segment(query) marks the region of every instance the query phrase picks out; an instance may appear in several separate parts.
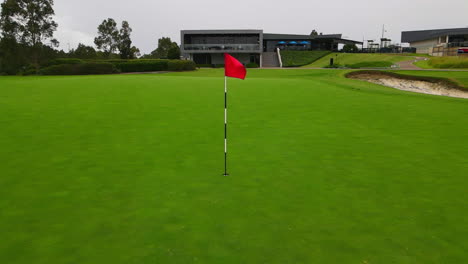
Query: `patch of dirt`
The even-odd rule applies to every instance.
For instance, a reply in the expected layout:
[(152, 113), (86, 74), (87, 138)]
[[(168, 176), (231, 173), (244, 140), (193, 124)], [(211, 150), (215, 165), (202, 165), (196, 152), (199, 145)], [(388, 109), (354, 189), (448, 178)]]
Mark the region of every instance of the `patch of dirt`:
[(401, 90), (414, 92), (435, 95), (463, 98), (468, 99), (468, 90), (449, 80), (430, 77), (423, 77), (409, 76), (386, 72), (376, 71), (357, 71), (346, 74), (346, 77), (349, 78), (362, 80), (394, 88)]

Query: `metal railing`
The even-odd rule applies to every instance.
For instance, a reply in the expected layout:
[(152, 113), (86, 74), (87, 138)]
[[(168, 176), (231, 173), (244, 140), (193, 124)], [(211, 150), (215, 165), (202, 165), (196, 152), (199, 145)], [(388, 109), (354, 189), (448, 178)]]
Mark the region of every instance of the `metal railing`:
[(185, 44), (183, 49), (187, 50), (196, 51), (194, 50), (208, 51), (212, 50), (213, 51), (220, 50), (241, 51), (260, 51), (260, 45), (258, 44)]
[(446, 46), (451, 47), (468, 47), (468, 41), (464, 41), (466, 42), (452, 42), (448, 43), (448, 45)]

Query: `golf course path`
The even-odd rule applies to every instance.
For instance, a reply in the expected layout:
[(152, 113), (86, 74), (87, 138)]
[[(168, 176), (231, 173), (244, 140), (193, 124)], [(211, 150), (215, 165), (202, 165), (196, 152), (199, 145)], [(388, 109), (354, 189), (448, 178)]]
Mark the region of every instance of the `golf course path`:
[(397, 65), (398, 65), (400, 69), (405, 70), (419, 70), (422, 69), (413, 63), (423, 60), (427, 59), (423, 57), (415, 57), (414, 59), (406, 61), (398, 62)]

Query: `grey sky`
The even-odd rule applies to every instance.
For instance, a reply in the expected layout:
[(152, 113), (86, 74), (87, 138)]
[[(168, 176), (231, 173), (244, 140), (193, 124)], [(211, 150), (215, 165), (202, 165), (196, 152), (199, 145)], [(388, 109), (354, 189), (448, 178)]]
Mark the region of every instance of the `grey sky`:
[(60, 24), (55, 36), (61, 43), (61, 48), (68, 51), (68, 43), (73, 49), (80, 42), (91, 45), (97, 33), (97, 27), (105, 18), (112, 17), (120, 24), (122, 20), (127, 20), (133, 29), (132, 37), (133, 43), (144, 53), (148, 53), (155, 49), (158, 38), (167, 36), (180, 44), (180, 29), (262, 29), (268, 33), (282, 33), (309, 34), (313, 28), (325, 34), (342, 33), (344, 37), (356, 40), (380, 38), (383, 23), (387, 29), (386, 37), (390, 37), (395, 42), (399, 42), (401, 30), (410, 30), (457, 27), (468, 27), (468, 0), (446, 0), (442, 2), (427, 0), (395, 0), (391, 1), (373, 0), (336, 0), (332, 1), (304, 0), (287, 1), (267, 0), (233, 0), (229, 1), (215, 0), (171, 0), (55, 0), (56, 21)]

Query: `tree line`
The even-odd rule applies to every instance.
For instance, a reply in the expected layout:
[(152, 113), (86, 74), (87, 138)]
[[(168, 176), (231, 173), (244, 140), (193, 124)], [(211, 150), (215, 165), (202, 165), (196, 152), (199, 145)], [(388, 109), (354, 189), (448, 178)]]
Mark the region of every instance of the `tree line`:
[(38, 69), (42, 65), (53, 59), (62, 58), (74, 58), (94, 60), (111, 59), (135, 59), (139, 58), (150, 59), (180, 59), (180, 47), (168, 37), (163, 37), (158, 40), (157, 48), (149, 54), (141, 55), (139, 49), (132, 44), (131, 36), (132, 30), (128, 21), (122, 21), (119, 29), (116, 21), (111, 18), (105, 19), (97, 28), (97, 35), (94, 41), (95, 47), (80, 43), (77, 47), (66, 52), (58, 49), (60, 43), (54, 37), (54, 33), (59, 26), (54, 19), (53, 0), (4, 0), (1, 5), (0, 22), (0, 74), (17, 74), (32, 68)]

